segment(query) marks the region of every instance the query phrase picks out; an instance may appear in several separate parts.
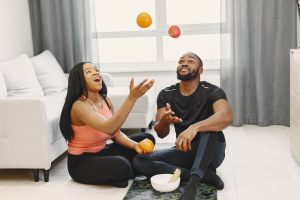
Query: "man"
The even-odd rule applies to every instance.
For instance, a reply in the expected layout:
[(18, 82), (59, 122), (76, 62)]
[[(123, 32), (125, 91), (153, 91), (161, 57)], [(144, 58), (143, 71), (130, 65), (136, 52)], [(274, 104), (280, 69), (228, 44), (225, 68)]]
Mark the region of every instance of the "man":
[(223, 189), (224, 184), (220, 177), (216, 174), (216, 168), (220, 166), (224, 159), (225, 155), (225, 139), (222, 130), (232, 123), (232, 112), (223, 90), (216, 86), (204, 81), (200, 81), (200, 76), (203, 72), (202, 61), (196, 54), (190, 52), (183, 55), (179, 60), (177, 68), (177, 77), (181, 82), (164, 89), (159, 93), (157, 100), (157, 109), (155, 130), (160, 138), (164, 138), (169, 134), (170, 128), (170, 124), (174, 124), (177, 138), (174, 147), (167, 149), (154, 151), (150, 156), (142, 155), (137, 155), (133, 161), (133, 165), (137, 172), (144, 174), (149, 177), (162, 173), (173, 173), (177, 167), (181, 169), (181, 180), (188, 181), (182, 195), (182, 199), (195, 199), (197, 186), (200, 181), (214, 186), (218, 189)]

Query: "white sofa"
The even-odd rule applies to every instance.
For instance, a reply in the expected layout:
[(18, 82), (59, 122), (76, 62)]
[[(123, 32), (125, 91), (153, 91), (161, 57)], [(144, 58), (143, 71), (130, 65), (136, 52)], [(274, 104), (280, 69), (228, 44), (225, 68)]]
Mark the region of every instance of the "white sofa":
[(43, 170), (45, 182), (49, 181), (49, 170), (53, 161), (67, 150), (67, 145), (59, 129), (59, 118), (66, 94), (67, 84), (67, 78), (54, 57), (48, 50), (41, 54), (30, 59), (27, 55), (22, 55), (14, 59), (0, 63), (0, 93), (0, 168), (26, 168), (33, 169), (34, 177), (35, 182), (39, 180), (39, 169)]
[[(0, 63), (0, 168), (22, 168), (33, 169), (34, 177), (35, 182), (39, 180), (39, 169), (43, 170), (45, 182), (49, 181), (49, 171), (52, 162), (67, 150), (67, 145), (59, 129), (59, 121), (62, 108), (66, 94), (67, 84), (67, 78), (55, 58), (49, 51), (46, 51), (32, 58), (22, 55), (14, 59)], [(156, 97), (155, 88), (152, 88), (146, 95), (139, 99), (135, 105), (127, 120), (122, 128), (145, 128), (150, 125), (154, 117), (155, 103)], [(108, 95), (111, 99), (114, 105), (115, 111), (119, 108), (121, 104), (127, 96), (129, 91), (128, 86), (114, 86), (112, 78), (109, 74), (104, 74), (104, 79), (108, 86)]]

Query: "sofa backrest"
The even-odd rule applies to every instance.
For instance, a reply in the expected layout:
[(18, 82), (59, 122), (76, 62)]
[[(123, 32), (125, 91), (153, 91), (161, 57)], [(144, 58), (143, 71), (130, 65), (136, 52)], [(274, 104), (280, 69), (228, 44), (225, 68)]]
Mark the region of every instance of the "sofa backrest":
[(111, 74), (107, 73), (101, 72), (101, 75), (107, 87), (112, 87), (114, 85), (113, 80)]
[(49, 95), (63, 91), (67, 89), (68, 82), (66, 77), (60, 65), (56, 59), (53, 55), (48, 49), (40, 54), (33, 57), (31, 59), (32, 62), (34, 67), (35, 73), (42, 88), (45, 95)]
[(43, 91), (38, 81), (34, 71), (33, 65), (28, 56), (24, 54), (13, 59), (6, 61), (0, 63), (0, 70), (2, 73), (4, 77), (5, 83), (7, 90), (7, 96), (10, 97), (35, 97), (44, 96)]
[(64, 73), (61, 67), (55, 58), (50, 51), (46, 50), (40, 54), (35, 56), (30, 59), (27, 55), (21, 55), (17, 57), (6, 61), (0, 62), (0, 98), (13, 97), (38, 97), (52, 94), (61, 92), (67, 89), (68, 79)]

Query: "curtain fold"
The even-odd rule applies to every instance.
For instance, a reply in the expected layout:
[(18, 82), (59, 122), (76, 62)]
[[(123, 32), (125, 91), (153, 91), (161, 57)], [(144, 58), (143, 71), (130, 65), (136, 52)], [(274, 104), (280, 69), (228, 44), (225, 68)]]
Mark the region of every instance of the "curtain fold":
[(226, 92), (230, 103), (233, 109), (233, 125), (256, 124), (261, 126), (272, 125), (276, 124), (289, 126), (289, 72), (289, 50), (296, 47), (297, 43), (296, 36), (296, 26), (297, 8), (296, 1), (294, 0), (223, 0), (222, 10), (226, 11), (220, 16), (225, 16), (221, 25), (221, 86)]
[(65, 72), (69, 72), (76, 63), (83, 61), (92, 61), (92, 38), (91, 31), (90, 8), (90, 4), (89, 0), (29, 0), (30, 16), (31, 20), (34, 51), (35, 56), (48, 48), (55, 56)]

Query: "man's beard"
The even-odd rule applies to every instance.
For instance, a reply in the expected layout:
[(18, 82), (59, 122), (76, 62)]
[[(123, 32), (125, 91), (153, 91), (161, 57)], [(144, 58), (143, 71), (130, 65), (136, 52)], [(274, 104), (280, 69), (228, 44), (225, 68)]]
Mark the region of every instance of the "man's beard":
[(197, 77), (199, 76), (199, 70), (195, 71), (192, 71), (186, 74), (182, 75), (180, 73), (178, 69), (177, 71), (177, 79), (183, 81), (188, 81), (193, 80)]

